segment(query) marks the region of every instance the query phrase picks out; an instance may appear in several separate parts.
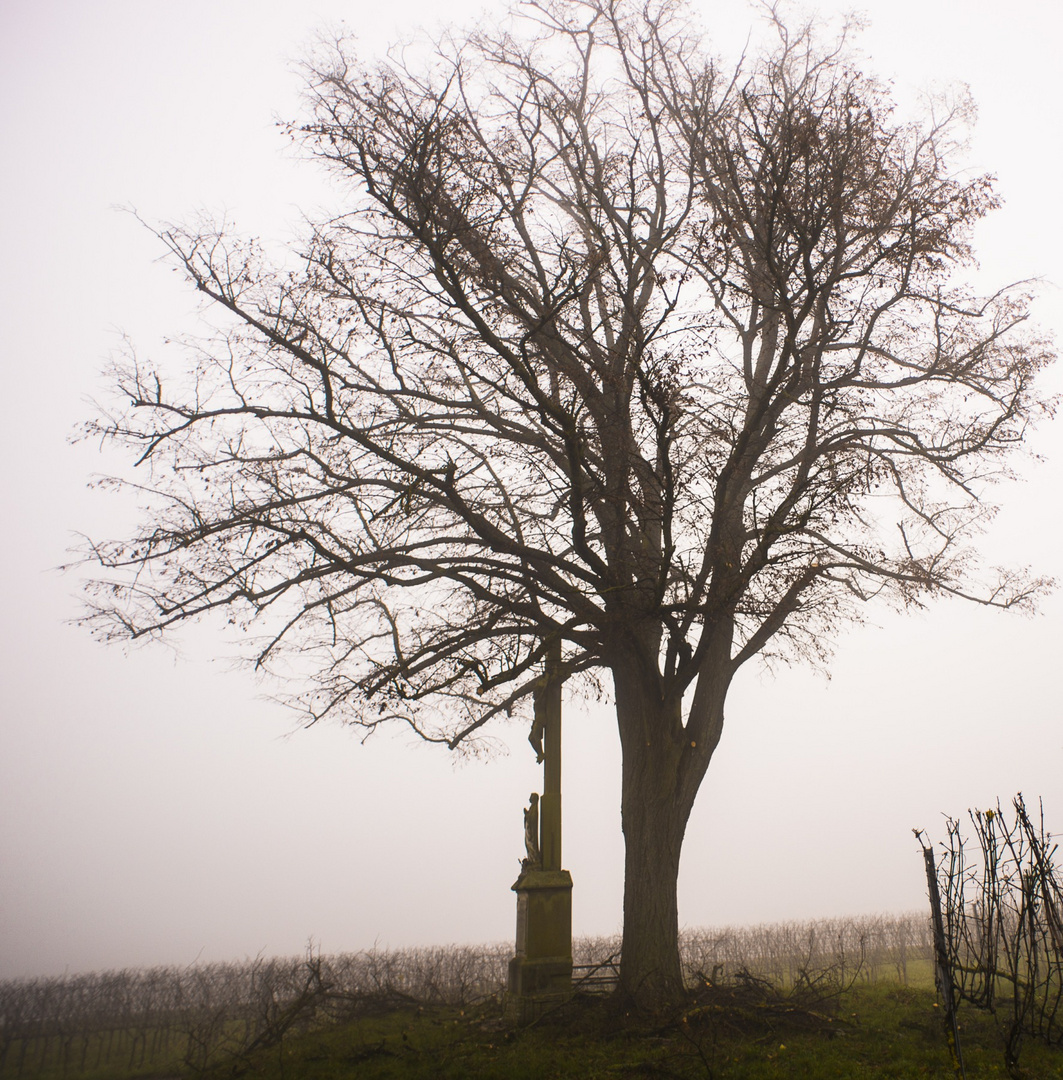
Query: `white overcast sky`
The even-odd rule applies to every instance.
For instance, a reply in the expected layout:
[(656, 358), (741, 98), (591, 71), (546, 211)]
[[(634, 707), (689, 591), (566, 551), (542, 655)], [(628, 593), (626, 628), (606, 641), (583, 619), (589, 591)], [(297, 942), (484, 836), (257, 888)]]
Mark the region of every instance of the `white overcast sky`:
[[(99, 372), (125, 332), (149, 355), (165, 335), (194, 328), (196, 303), (122, 204), (156, 220), (224, 210), (242, 231), (282, 239), (297, 235), (300, 215), (331, 196), (311, 165), (293, 160), (274, 121), (299, 115), (299, 81), (292, 68), (320, 27), (343, 22), (371, 49), (440, 16), (443, 7), (418, 0), (309, 0), (0, 0), (0, 354), (3, 529), (0, 533), (0, 977), (296, 952), (311, 938), (325, 950), (510, 939), (525, 797), (541, 783), (521, 730), (502, 732), (513, 752), (464, 765), (399, 733), (360, 744), (355, 732), (331, 726), (291, 734), (294, 720), (225, 659), (231, 651), (212, 625), (183, 635), (180, 651), (101, 649), (67, 621), (77, 614), (77, 576), (56, 574), (77, 531), (114, 536), (129, 522), (129, 505), (86, 487), (93, 475), (122, 464), (68, 438), (102, 388)], [(923, 905), (922, 865), (912, 826), (942, 835), (942, 817), (1016, 793), (1044, 797), (1050, 827), (1063, 833), (1062, 596), (1054, 595), (1035, 619), (948, 603), (905, 617), (882, 612), (839, 642), (831, 680), (800, 670), (744, 673), (731, 696), (725, 733), (688, 828), (680, 886), (680, 922), (692, 926), (908, 910)], [(970, 167), (995, 172), (1008, 205), (978, 232), (986, 283), (1039, 275), (1047, 281), (1036, 309), (1042, 325), (1063, 332), (1063, 232), (1059, 186), (1063, 153), (1058, 64), (1063, 38), (1059, 0), (869, 0), (861, 49), (906, 102), (928, 85), (967, 82), (980, 108)], [(565, 862), (573, 875), (575, 932), (605, 934), (620, 929), (622, 873), (617, 735), (607, 712), (572, 702), (565, 713)], [(1032, 444), (1048, 462), (1024, 467), (1028, 482), (999, 493), (1004, 508), (985, 545), (993, 560), (1032, 565), (1063, 580), (1063, 432), (1057, 423)], [(744, 0), (693, 0), (725, 53), (740, 46), (754, 15)], [(446, 8), (447, 19), (488, 18), (496, 7), (463, 1)], [(850, 5), (823, 0), (825, 15)]]

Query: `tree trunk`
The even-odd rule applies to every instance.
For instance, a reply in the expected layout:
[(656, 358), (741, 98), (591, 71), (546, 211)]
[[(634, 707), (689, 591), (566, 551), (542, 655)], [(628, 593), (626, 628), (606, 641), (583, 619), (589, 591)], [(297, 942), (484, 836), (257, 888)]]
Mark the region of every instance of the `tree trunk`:
[(660, 787), (645, 777), (648, 782), (625, 787), (622, 803), (623, 828), (625, 839), (625, 872), (623, 938), (620, 979), (622, 991), (640, 1005), (651, 1007), (679, 998), (683, 989), (678, 940), (677, 883), (681, 849), (688, 813), (678, 813), (662, 799), (653, 797), (647, 786)]
[[(652, 1008), (677, 1000), (684, 993), (678, 938), (677, 885), (682, 845), (690, 812), (723, 728), (723, 704), (729, 679), (725, 664), (709, 662), (698, 683), (687, 722), (683, 723), (681, 701), (661, 701), (657, 673), (630, 662), (613, 667), (617, 715), (623, 751), (622, 790), (622, 824), (625, 840), (624, 920), (620, 980), (620, 991), (641, 1007)], [(721, 637), (719, 655), (726, 656), (727, 640)]]

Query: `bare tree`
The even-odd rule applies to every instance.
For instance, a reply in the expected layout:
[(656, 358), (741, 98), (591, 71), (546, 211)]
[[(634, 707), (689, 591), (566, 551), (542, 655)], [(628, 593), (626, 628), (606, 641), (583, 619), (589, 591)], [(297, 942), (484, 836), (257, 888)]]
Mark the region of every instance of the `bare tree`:
[(983, 495), (1046, 405), (1031, 383), (1053, 350), (1029, 328), (1022, 288), (979, 297), (962, 283), (972, 225), (996, 204), (989, 178), (963, 176), (955, 154), (969, 108), (962, 100), (916, 124), (897, 121), (887, 90), (847, 62), (844, 39), (826, 47), (773, 16), (777, 45), (726, 72), (710, 59), (684, 9), (672, 0), (531, 0), (505, 24), (362, 67), (342, 41), (309, 65), (313, 120), (291, 132), (348, 184), (349, 211), (313, 228), (287, 271), (271, 269), (255, 245), (207, 228), (157, 230), (191, 283), (223, 313), (217, 339), (199, 344), (183, 379), (130, 357), (115, 378), (128, 407), (99, 418), (93, 430), (134, 450), (152, 510), (136, 537), (92, 547), (102, 568), (89, 621), (108, 639), (153, 635), (214, 609), (262, 634), (248, 658), (268, 668), (288, 656), (303, 709), (370, 728), (396, 720), (449, 747), (474, 744), (492, 719), (526, 709), (549, 647), (560, 638), (566, 678), (604, 679), (612, 694), (623, 751), (622, 810), (626, 849), (622, 985), (646, 1001), (679, 990), (676, 885), (684, 827), (722, 730), (726, 693), (737, 669), (758, 654), (823, 658), (832, 634), (879, 596), (903, 605), (945, 593), (1004, 607), (1030, 603), (1041, 583), (982, 570), (967, 541), (989, 512)]

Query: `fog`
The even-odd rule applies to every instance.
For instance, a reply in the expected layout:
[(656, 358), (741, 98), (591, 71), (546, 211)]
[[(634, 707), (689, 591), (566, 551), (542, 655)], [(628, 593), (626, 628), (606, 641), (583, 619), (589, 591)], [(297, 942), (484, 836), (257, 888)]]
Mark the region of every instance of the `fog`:
[[(0, 124), (3, 132), (0, 358), (4, 392), (0, 776), (0, 977), (298, 952), (310, 938), (324, 950), (509, 939), (514, 928), (513, 882), (523, 850), (521, 808), (541, 780), (521, 726), (496, 728), (497, 750), (488, 760), (460, 760), (401, 731), (360, 741), (361, 732), (323, 724), (305, 731), (233, 657), (236, 650), (214, 623), (187, 628), (169, 648), (103, 649), (76, 627), (78, 573), (58, 574), (79, 534), (119, 536), (136, 514), (135, 500), (89, 489), (92, 478), (127, 465), (91, 442), (69, 442), (106, 386), (100, 373), (126, 333), (147, 356), (168, 336), (195, 329), (196, 299), (159, 258), (159, 243), (119, 205), (156, 221), (224, 211), (239, 231), (283, 240), (298, 235), (302, 215), (335, 198), (314, 165), (296, 157), (275, 121), (300, 115), (298, 61), (321, 28), (345, 21), (368, 53), (437, 16), (438, 5), (217, 0), (165, 5), (129, 0), (5, 0), (0, 6)], [(1063, 726), (1058, 692), (1063, 601), (1054, 594), (1034, 618), (947, 602), (904, 616), (872, 608), (868, 624), (841, 637), (829, 673), (747, 666), (732, 692), (724, 735), (688, 827), (680, 885), (681, 924), (718, 925), (919, 908), (925, 901), (921, 855), (912, 827), (943, 836), (943, 818), (1023, 791), (1029, 803), (1044, 796), (1048, 827), (1063, 833)], [(984, 281), (1045, 278), (1035, 311), (1042, 326), (1063, 330), (1063, 230), (1058, 184), (1063, 153), (1056, 66), (1062, 34), (1057, 4), (873, 0), (859, 46), (907, 106), (927, 85), (966, 81), (981, 109), (970, 152), (971, 169), (996, 172), (1007, 204), (977, 231)], [(620, 929), (622, 890), (618, 738), (607, 707), (573, 698), (565, 701), (565, 865), (573, 872), (575, 933), (609, 934)], [(1046, 460), (1021, 464), (1024, 481), (997, 492), (1003, 508), (983, 542), (991, 562), (1025, 565), (1062, 578), (1063, 435), (1058, 424), (1041, 429), (1029, 446)], [(740, 49), (755, 15), (740, 0), (696, 3), (725, 55)], [(455, 22), (478, 15), (480, 4), (449, 4)]]

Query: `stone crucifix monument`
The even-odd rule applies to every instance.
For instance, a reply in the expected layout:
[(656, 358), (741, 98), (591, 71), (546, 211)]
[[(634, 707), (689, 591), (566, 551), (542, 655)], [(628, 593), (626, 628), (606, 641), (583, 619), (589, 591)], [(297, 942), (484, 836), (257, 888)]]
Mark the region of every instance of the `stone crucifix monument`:
[(548, 643), (543, 682), (534, 694), (534, 720), (529, 739), (544, 770), (542, 796), (533, 793), (524, 814), (525, 854), (520, 875), (512, 887), (517, 894), (516, 954), (509, 963), (507, 1014), (518, 1023), (531, 1022), (549, 1008), (571, 997), (572, 957), (571, 876), (562, 866), (561, 757), (561, 648), (559, 639)]

